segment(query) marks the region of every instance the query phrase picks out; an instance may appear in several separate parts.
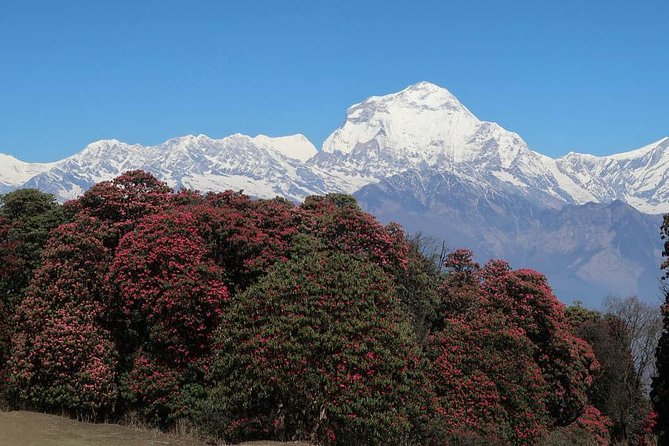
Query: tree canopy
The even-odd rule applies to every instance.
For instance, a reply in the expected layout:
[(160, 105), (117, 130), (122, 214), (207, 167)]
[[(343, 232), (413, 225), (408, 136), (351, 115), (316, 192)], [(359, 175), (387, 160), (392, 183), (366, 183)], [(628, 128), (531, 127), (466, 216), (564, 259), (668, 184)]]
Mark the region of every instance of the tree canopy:
[[(147, 172), (133, 171), (94, 186), (77, 199), (60, 205), (49, 195), (31, 189), (3, 195), (0, 217), (0, 394), (10, 406), (63, 413), (94, 420), (119, 420), (131, 416), (166, 429), (184, 423), (223, 441), (258, 440), (305, 440), (325, 444), (552, 444), (577, 438), (589, 444), (605, 444), (622, 425), (648, 431), (652, 417), (631, 422), (613, 410), (620, 406), (611, 396), (622, 389), (619, 374), (636, 364), (630, 356), (628, 326), (581, 310), (567, 312), (540, 273), (527, 269), (516, 270), (500, 259), (479, 265), (467, 249), (429, 254), (420, 237), (408, 237), (398, 224), (383, 224), (361, 209), (351, 195), (337, 194), (310, 197), (298, 205), (283, 199), (255, 200), (239, 192), (203, 193), (187, 190), (175, 192)], [(658, 349), (658, 377), (653, 384), (653, 395), (661, 426), (666, 396), (666, 334)]]

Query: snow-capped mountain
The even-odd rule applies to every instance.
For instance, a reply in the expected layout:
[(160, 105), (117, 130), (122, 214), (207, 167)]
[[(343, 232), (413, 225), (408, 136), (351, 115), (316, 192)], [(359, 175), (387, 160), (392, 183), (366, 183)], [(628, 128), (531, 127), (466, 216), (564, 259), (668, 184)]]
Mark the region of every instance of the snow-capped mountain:
[(669, 136), (641, 148), (628, 152), (607, 156), (599, 156), (571, 153), (557, 160), (556, 164), (559, 170), (573, 180), (579, 188), (591, 195), (587, 201), (601, 202), (605, 203), (615, 199), (620, 199), (643, 212), (650, 213), (664, 213), (669, 211)]
[(316, 153), (315, 147), (302, 135), (274, 138), (261, 135), (254, 138), (239, 134), (220, 139), (213, 139), (204, 135), (177, 137), (155, 146), (130, 145), (116, 140), (102, 140), (90, 144), (81, 152), (57, 163), (48, 170), (32, 177), (23, 187), (35, 187), (52, 193), (62, 200), (74, 198), (97, 182), (111, 179), (128, 170), (141, 169), (151, 172), (175, 188), (190, 188), (207, 191), (214, 190), (244, 190), (250, 195), (262, 197), (284, 196), (296, 200), (313, 193), (325, 193), (324, 189), (303, 164), (303, 160), (310, 158)]
[(630, 152), (605, 157), (573, 153), (555, 160), (531, 149), (518, 134), (478, 118), (447, 90), (424, 81), (396, 93), (371, 97), (348, 108), (344, 123), (327, 138), (319, 152), (303, 135), (280, 137), (233, 135), (217, 140), (204, 135), (177, 137), (151, 147), (110, 140), (96, 141), (69, 158), (50, 164), (31, 164), (0, 154), (0, 193), (20, 187), (36, 187), (65, 200), (76, 197), (97, 182), (111, 179), (128, 170), (145, 169), (175, 188), (192, 188), (204, 191), (241, 190), (252, 196), (267, 198), (279, 195), (298, 202), (311, 194), (334, 192), (354, 193), (363, 207), (385, 220), (397, 220), (411, 230), (421, 230), (445, 240), (451, 247), (471, 246), (479, 253), (479, 258), (498, 256), (510, 259), (515, 266), (537, 267), (549, 272), (556, 288), (565, 291), (564, 299), (582, 297), (583, 290), (649, 294), (655, 285), (660, 256), (655, 242), (660, 213), (669, 212), (669, 137)]
[(218, 140), (203, 135), (178, 137), (154, 146), (145, 146), (112, 140), (96, 141), (77, 154), (56, 163), (44, 164), (25, 163), (6, 155), (0, 155), (0, 188), (7, 189), (22, 186), (39, 187), (54, 193), (61, 199), (73, 198), (96, 182), (112, 178), (125, 170), (141, 168), (154, 173), (174, 187), (191, 187), (203, 190), (217, 190), (223, 188), (243, 189), (249, 194), (264, 197), (280, 195), (299, 201), (309, 194), (332, 191), (353, 193), (362, 187), (403, 172), (431, 168), (474, 181), (484, 187), (503, 181), (508, 190), (548, 207), (559, 208), (564, 205), (621, 200), (646, 213), (669, 212), (669, 137), (645, 147), (622, 154), (600, 157), (572, 153), (559, 159), (553, 159), (531, 150), (520, 136), (492, 122), (481, 121), (446, 89), (427, 82), (420, 82), (394, 94), (371, 97), (349, 108), (343, 125), (329, 136), (319, 152), (303, 135), (280, 137), (234, 135)]
[(352, 183), (351, 189), (356, 189), (365, 183), (369, 184), (404, 171), (428, 167), (470, 178), (474, 177), (484, 184), (496, 178), (514, 185), (520, 193), (557, 207), (572, 197), (562, 189), (541, 155), (530, 150), (520, 136), (493, 123), (479, 120), (447, 90), (425, 81), (394, 94), (370, 98), (349, 108), (344, 125), (333, 133), (325, 142), (322, 150), (308, 163), (324, 171), (334, 173)]
[(0, 154), (0, 193), (14, 189), (22, 185), (31, 178), (54, 167), (54, 163), (27, 163), (19, 160), (9, 155)]
[(533, 151), (518, 134), (508, 131), (495, 123), (479, 120), (447, 90), (431, 83), (421, 82), (394, 94), (371, 97), (349, 108), (344, 124), (330, 135), (322, 149), (309, 163), (323, 171), (335, 174), (349, 183), (345, 188), (352, 190), (402, 172), (429, 167), (475, 181), (482, 185), (489, 184), (494, 178), (509, 184), (519, 194), (550, 207), (559, 208), (565, 204), (606, 203), (621, 199), (644, 213), (669, 212), (669, 188), (665, 180), (669, 173), (669, 137), (645, 147), (618, 155), (597, 157), (589, 155), (570, 154), (562, 158), (554, 159)]

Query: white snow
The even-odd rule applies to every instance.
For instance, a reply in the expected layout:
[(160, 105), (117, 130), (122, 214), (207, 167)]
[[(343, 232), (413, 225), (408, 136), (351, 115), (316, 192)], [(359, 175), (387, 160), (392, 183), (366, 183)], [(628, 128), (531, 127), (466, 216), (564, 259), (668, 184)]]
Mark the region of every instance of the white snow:
[(598, 201), (596, 197), (578, 184), (569, 176), (563, 173), (558, 166), (556, 160), (542, 155), (542, 161), (547, 168), (556, 180), (560, 188), (565, 191), (574, 199), (576, 203), (581, 204)]
[(526, 184), (518, 180), (518, 179), (508, 172), (504, 171), (495, 171), (497, 172), (493, 172), (493, 175), (499, 179), (503, 181), (511, 184), (521, 188), (527, 188)]
[(426, 82), (421, 82), (392, 95), (370, 97), (364, 101), (349, 108), (344, 126), (328, 137), (323, 145), (323, 152), (334, 152), (351, 153), (357, 146), (376, 139), (382, 150), (387, 151), (399, 156), (407, 155), (425, 159), (433, 158), (436, 154), (445, 154), (454, 159), (463, 159), (467, 158), (462, 149), (481, 123), (478, 119), (457, 100), (448, 90)]
[(606, 157), (617, 160), (628, 160), (642, 157), (646, 155), (651, 151), (661, 145), (669, 142), (669, 137), (664, 137), (664, 138), (642, 147), (637, 149), (626, 152), (610, 155)]
[(315, 147), (305, 136), (301, 134), (279, 137), (271, 137), (261, 134), (251, 139), (258, 144), (273, 149), (290, 158), (302, 161), (306, 161), (312, 157), (317, 153), (317, 149)]
[(58, 163), (28, 163), (17, 159), (12, 156), (0, 153), (0, 184), (4, 184), (10, 186), (19, 186), (27, 181), (31, 178), (43, 172), (47, 171)]

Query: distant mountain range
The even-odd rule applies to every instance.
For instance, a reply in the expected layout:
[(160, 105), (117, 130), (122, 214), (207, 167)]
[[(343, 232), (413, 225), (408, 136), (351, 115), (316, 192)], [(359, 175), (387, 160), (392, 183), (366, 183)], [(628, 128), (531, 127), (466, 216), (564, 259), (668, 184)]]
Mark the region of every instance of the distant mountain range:
[(354, 194), (364, 208), (385, 221), (393, 220), (402, 223), (408, 231), (420, 231), (446, 241), (449, 247), (470, 246), (482, 261), (489, 257), (503, 257), (516, 267), (530, 267), (546, 273), (559, 296), (566, 301), (581, 299), (594, 306), (607, 294), (637, 294), (650, 301), (657, 297), (661, 243), (659, 237), (660, 213), (669, 212), (669, 137), (638, 149), (608, 157), (571, 153), (555, 160), (530, 149), (520, 136), (492, 122), (480, 121), (446, 89), (423, 81), (394, 94), (371, 97), (348, 108), (344, 124), (327, 138), (320, 152), (302, 135), (273, 138), (262, 135), (254, 137), (237, 134), (218, 140), (203, 135), (178, 137), (152, 147), (111, 140), (95, 141), (74, 156), (49, 164), (27, 163), (0, 153), (0, 192), (32, 186), (54, 194), (61, 200), (74, 198), (94, 184), (131, 169), (146, 169), (176, 188), (186, 187), (202, 190), (240, 190), (257, 197), (283, 196), (296, 202), (311, 194), (342, 192)]

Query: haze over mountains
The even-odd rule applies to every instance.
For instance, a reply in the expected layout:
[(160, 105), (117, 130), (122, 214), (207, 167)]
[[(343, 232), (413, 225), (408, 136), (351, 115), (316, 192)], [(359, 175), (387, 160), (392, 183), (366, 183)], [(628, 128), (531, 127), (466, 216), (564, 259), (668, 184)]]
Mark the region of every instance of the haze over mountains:
[(98, 181), (110, 179), (131, 168), (148, 170), (172, 186), (193, 188), (205, 191), (235, 189), (259, 197), (281, 196), (298, 201), (311, 194), (342, 192), (355, 194), (363, 207), (385, 221), (393, 220), (402, 223), (409, 232), (419, 230), (446, 241), (449, 247), (469, 247), (483, 260), (493, 256), (507, 259), (515, 267), (529, 267), (545, 272), (559, 297), (566, 301), (581, 299), (594, 306), (607, 294), (638, 294), (648, 301), (656, 299), (661, 252), (659, 235), (660, 213), (669, 212), (669, 137), (629, 152), (605, 157), (571, 153), (555, 160), (530, 149), (520, 136), (492, 122), (481, 121), (444, 88), (423, 81), (394, 94), (371, 97), (349, 108), (343, 125), (329, 136), (319, 152), (302, 134), (277, 138), (236, 134), (217, 140), (203, 135), (178, 137), (152, 147), (111, 140), (96, 141), (75, 155), (55, 163), (31, 164), (0, 154), (0, 192), (22, 187), (35, 187), (54, 194), (61, 200), (74, 198)]

